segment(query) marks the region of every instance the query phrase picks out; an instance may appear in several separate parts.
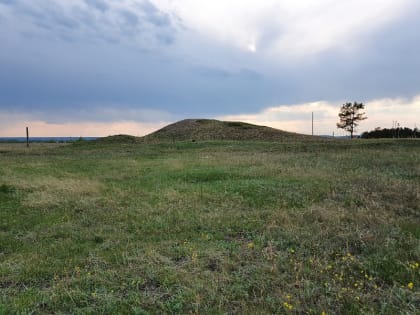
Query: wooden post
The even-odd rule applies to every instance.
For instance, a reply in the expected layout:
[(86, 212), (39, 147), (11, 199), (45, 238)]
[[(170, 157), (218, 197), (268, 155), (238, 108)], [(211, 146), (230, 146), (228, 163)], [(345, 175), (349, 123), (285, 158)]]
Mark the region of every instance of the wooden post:
[(26, 127), (26, 142), (28, 148), (29, 146), (29, 129), (30, 128)]

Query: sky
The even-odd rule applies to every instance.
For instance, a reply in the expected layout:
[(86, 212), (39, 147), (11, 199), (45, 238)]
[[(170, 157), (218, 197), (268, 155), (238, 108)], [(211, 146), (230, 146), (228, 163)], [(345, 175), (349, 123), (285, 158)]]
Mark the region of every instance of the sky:
[(175, 121), (188, 118), (207, 118), (244, 121), (307, 134), (311, 134), (311, 116), (314, 112), (314, 134), (345, 135), (344, 131), (336, 129), (340, 106), (346, 102), (363, 102), (368, 119), (360, 123), (358, 133), (379, 127), (390, 128), (396, 123), (411, 128), (420, 127), (420, 6), (419, 0), (136, 0), (0, 0), (0, 137), (23, 136), (28, 125), (32, 136), (103, 136), (118, 134), (144, 135)]

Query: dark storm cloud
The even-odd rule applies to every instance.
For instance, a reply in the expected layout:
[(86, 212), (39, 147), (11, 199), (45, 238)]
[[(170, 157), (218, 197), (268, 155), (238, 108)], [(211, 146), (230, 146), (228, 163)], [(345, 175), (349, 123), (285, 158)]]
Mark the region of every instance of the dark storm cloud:
[[(40, 110), (50, 119), (58, 117), (60, 113), (71, 111), (80, 112), (86, 107), (109, 107), (115, 105), (133, 108), (150, 108), (172, 113), (177, 116), (215, 114), (222, 112), (234, 113), (238, 102), (243, 110), (253, 110), (256, 104), (262, 103), (260, 97), (268, 92), (263, 78), (248, 70), (229, 73), (224, 79), (190, 67), (188, 64), (166, 59), (153, 54), (113, 50), (104, 46), (87, 49), (76, 45), (66, 47), (59, 45), (50, 56), (45, 56), (36, 63), (1, 64), (0, 81), (4, 83), (0, 86), (1, 104), (6, 107), (8, 103), (15, 109), (24, 111), (28, 108)], [(62, 119), (76, 119), (76, 115), (65, 114)], [(31, 48), (30, 55), (39, 55), (39, 49)], [(84, 119), (99, 119), (102, 117), (93, 115)], [(122, 111), (120, 117), (131, 118)], [(73, 57), (66, 54), (67, 49), (71, 50)], [(104, 55), (104, 49), (108, 49)]]
[(111, 3), (99, 0), (87, 0), (80, 2), (61, 3), (57, 1), (44, 1), (30, 3), (14, 2), (8, 2), (12, 20), (19, 21), (22, 25), (15, 25), (26, 37), (30, 35), (37, 37), (41, 36), (64, 40), (95, 41), (102, 38), (118, 42), (117, 38), (122, 35), (128, 40), (135, 41), (149, 47), (151, 37), (156, 43), (165, 44), (170, 44), (174, 42), (177, 25), (168, 14), (162, 12), (151, 3), (147, 1), (140, 5), (136, 4), (121, 6), (113, 6), (111, 11)]
[(15, 4), (17, 1), (18, 0), (0, 0), (0, 4), (9, 5)]
[[(0, 52), (0, 110), (37, 113), (50, 122), (61, 122), (87, 120), (109, 121), (116, 119), (147, 121), (150, 114), (155, 118), (160, 113), (171, 113), (177, 117), (221, 115), (259, 111), (268, 106), (323, 100), (362, 100), (385, 97), (412, 96), (420, 93), (420, 47), (418, 10), (377, 33), (363, 44), (348, 42), (349, 49), (357, 48), (355, 53), (334, 50), (292, 63), (277, 60), (271, 64), (261, 66), (263, 56), (229, 47), (220, 47), (208, 38), (199, 38), (183, 29), (184, 41), (180, 43), (177, 18), (162, 11), (149, 1), (115, 7), (115, 1), (86, 0), (65, 5), (50, 1), (41, 1), (26, 5), (21, 2), (0, 0), (0, 12), (9, 22), (0, 19), (0, 40), (2, 44)], [(268, 47), (277, 30), (268, 30), (260, 40), (262, 47)], [(17, 19), (20, 24), (9, 24)], [(143, 109), (154, 109), (152, 113)]]
[(103, 12), (107, 11), (109, 8), (108, 4), (105, 1), (101, 0), (84, 0), (85, 3), (89, 6)]
[(139, 23), (139, 16), (131, 11), (129, 10), (121, 10), (120, 13), (120, 15), (124, 23), (125, 24), (129, 27), (137, 27)]
[(219, 80), (221, 80), (229, 78), (243, 80), (259, 80), (263, 79), (263, 75), (253, 70), (245, 68), (240, 69), (236, 72), (229, 71), (219, 68), (206, 67), (202, 66), (203, 67), (196, 67), (192, 69), (196, 74), (203, 77), (207, 79), (212, 78)]
[[(411, 97), (420, 93), (420, 47), (420, 33), (416, 30), (420, 29), (420, 10), (417, 9), (403, 19), (378, 32), (372, 39), (357, 49), (357, 53), (353, 55), (332, 53), (325, 54), (311, 62), (303, 63), (291, 72), (291, 79), (301, 86), (301, 91), (299, 101), (308, 101), (320, 99), (332, 100), (343, 99), (368, 99), (384, 97)], [(349, 43), (349, 50), (353, 49), (359, 43)]]
[(172, 21), (169, 15), (170, 14), (165, 13), (161, 11), (154, 5), (149, 1), (147, 0), (142, 2), (138, 5), (145, 14), (147, 21), (154, 25), (158, 27), (164, 27), (172, 25)]

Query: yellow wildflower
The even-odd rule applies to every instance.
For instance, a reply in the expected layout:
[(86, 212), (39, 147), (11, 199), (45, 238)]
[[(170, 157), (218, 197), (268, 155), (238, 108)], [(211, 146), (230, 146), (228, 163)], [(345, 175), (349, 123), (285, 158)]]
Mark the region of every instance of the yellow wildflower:
[(191, 260), (194, 262), (197, 261), (198, 255), (196, 252), (193, 252), (191, 256)]
[(412, 264), (411, 263), (409, 264), (410, 268), (414, 269), (418, 269), (419, 268), (419, 264), (420, 263), (416, 262)]
[(291, 310), (293, 309), (293, 305), (289, 304), (288, 302), (284, 302), (283, 305), (286, 309)]
[(407, 286), (409, 289), (413, 289), (414, 285), (414, 283), (413, 282), (409, 282), (407, 285)]
[(247, 244), (247, 247), (251, 249), (254, 248), (255, 244), (252, 242), (251, 242)]

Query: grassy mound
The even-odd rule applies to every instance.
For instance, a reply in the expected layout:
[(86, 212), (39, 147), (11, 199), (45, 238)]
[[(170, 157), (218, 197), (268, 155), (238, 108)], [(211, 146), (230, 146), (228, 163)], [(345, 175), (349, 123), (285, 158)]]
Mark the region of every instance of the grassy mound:
[(140, 138), (138, 137), (133, 136), (129, 135), (122, 134), (118, 135), (114, 135), (102, 138), (97, 139), (96, 142), (103, 143), (136, 143), (140, 142)]
[(160, 141), (213, 140), (249, 140), (272, 141), (292, 139), (311, 138), (308, 136), (284, 131), (264, 126), (255, 125), (242, 122), (237, 122), (221, 121), (210, 119), (187, 119), (171, 124), (145, 137), (148, 140)]

